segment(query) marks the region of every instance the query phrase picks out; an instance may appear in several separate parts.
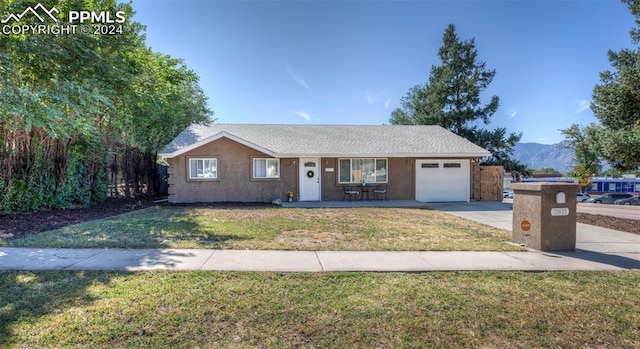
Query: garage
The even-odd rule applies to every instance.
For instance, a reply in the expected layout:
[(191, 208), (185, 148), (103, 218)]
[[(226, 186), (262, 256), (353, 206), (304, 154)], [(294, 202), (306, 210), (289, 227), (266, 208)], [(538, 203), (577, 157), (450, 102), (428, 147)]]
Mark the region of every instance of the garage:
[(469, 160), (455, 159), (437, 159), (435, 160), (416, 160), (416, 200), (424, 202), (469, 202), (470, 165)]

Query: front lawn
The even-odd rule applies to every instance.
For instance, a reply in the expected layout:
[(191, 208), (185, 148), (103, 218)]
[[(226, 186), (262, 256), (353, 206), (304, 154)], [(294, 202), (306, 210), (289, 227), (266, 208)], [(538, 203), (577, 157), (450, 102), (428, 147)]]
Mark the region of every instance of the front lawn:
[(92, 248), (201, 248), (226, 249), (326, 250), (384, 250), (515, 251), (524, 249), (507, 243), (511, 240), (510, 232), (498, 229), (432, 210), (422, 209), (376, 208), (362, 208), (288, 209), (273, 207), (239, 207), (235, 208), (158, 206), (105, 219), (73, 225), (56, 230), (0, 242), (1, 246), (22, 247)]
[(135, 273), (113, 272), (52, 271), (48, 272), (0, 272), (0, 347), (12, 348), (362, 348), (640, 348), (640, 271), (615, 272), (515, 273), (489, 272), (431, 273), (294, 273), (146, 272)]

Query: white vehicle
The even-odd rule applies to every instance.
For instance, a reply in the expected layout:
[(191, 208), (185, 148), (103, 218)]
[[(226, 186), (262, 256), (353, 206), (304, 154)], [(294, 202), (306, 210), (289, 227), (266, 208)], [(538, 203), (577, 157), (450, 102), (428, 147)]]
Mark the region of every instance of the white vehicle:
[(588, 194), (584, 193), (577, 193), (577, 202), (588, 202), (586, 201), (590, 199), (590, 196)]

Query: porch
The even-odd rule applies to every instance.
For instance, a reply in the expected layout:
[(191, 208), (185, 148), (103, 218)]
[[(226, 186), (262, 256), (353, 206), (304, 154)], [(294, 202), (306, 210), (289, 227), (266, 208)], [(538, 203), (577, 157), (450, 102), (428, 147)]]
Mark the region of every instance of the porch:
[(282, 202), (280, 206), (287, 208), (340, 208), (363, 207), (370, 207), (383, 208), (387, 207), (394, 208), (413, 208), (432, 209), (433, 207), (428, 203), (411, 200), (394, 200), (372, 201), (362, 201), (359, 200), (355, 201), (312, 201), (290, 202)]

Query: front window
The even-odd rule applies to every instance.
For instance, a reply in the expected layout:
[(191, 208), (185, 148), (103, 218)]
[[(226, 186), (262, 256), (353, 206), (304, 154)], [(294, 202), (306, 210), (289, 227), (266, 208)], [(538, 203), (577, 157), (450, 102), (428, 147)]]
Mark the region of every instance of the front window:
[(189, 179), (218, 179), (217, 166), (217, 158), (190, 158), (189, 161)]
[(339, 183), (387, 183), (387, 159), (373, 159), (356, 158), (352, 159), (340, 159), (339, 162)]
[(280, 178), (279, 169), (280, 165), (279, 163), (279, 159), (259, 159), (257, 158), (253, 160), (253, 178)]

